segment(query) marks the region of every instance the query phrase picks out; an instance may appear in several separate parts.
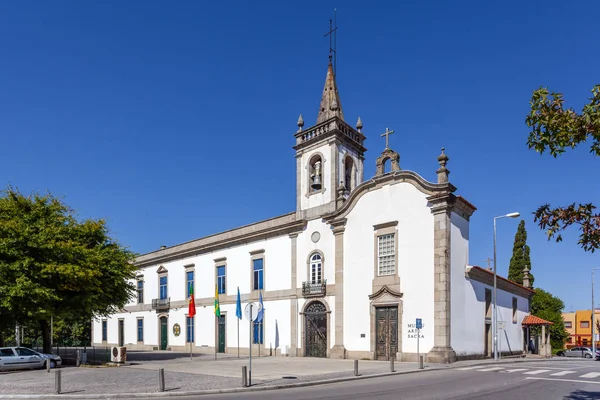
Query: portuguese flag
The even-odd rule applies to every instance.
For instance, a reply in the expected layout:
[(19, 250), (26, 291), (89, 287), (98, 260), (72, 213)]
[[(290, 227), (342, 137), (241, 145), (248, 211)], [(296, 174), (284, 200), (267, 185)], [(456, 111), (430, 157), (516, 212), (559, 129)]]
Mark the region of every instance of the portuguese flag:
[(215, 293), (214, 308), (214, 312), (217, 318), (221, 316), (220, 311), (219, 299), (218, 294), (218, 287), (219, 286), (215, 285)]
[(193, 287), (190, 283), (189, 288), (188, 307), (189, 307), (188, 311), (188, 315), (191, 319), (196, 313), (195, 301), (194, 296)]

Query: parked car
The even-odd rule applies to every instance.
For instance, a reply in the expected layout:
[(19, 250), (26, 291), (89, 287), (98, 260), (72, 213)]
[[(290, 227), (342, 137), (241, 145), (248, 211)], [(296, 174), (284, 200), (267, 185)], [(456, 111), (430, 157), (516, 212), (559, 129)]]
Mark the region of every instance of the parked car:
[(600, 349), (597, 349), (596, 352), (595, 356), (595, 360), (598, 361), (600, 360)]
[(594, 358), (594, 354), (590, 348), (586, 347), (574, 347), (574, 348), (563, 350), (565, 351), (559, 352), (556, 354), (560, 356), (571, 357), (573, 357)]
[(60, 367), (62, 364), (62, 360), (59, 355), (41, 353), (25, 347), (2, 347), (0, 350), (0, 370), (10, 370), (23, 369), (42, 368), (46, 367), (47, 362), (53, 368)]

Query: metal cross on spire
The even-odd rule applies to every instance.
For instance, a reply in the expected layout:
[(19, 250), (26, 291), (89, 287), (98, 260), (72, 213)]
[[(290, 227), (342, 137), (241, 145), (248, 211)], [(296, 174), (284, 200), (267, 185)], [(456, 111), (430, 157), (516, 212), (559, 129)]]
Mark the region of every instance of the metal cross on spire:
[[(337, 32), (338, 26), (337, 28), (336, 13), (336, 9), (334, 9), (334, 17), (333, 22), (330, 17), (330, 31), (323, 36), (325, 37), (329, 36), (329, 59), (331, 63), (333, 54), (333, 58), (334, 76), (336, 73), (336, 46)], [(333, 44), (331, 43), (333, 39)]]
[(393, 134), (394, 132), (394, 130), (391, 130), (390, 132), (389, 128), (386, 127), (386, 132), (380, 136), (382, 137), (386, 136), (386, 146), (385, 148), (386, 150), (389, 149), (389, 135)]

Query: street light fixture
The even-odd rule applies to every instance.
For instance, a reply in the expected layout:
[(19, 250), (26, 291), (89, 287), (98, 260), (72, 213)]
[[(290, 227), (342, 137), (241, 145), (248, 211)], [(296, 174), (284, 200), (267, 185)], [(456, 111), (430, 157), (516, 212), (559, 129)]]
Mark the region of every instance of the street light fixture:
[(591, 315), (592, 331), (591, 329), (592, 335), (591, 339), (592, 341), (592, 348), (593, 356), (594, 358), (596, 353), (595, 338), (595, 322), (594, 313), (595, 309), (594, 302), (594, 271), (600, 269), (600, 267), (595, 267), (597, 268), (592, 268), (592, 306)]
[(521, 214), (518, 212), (513, 212), (500, 216), (494, 217), (494, 252), (493, 257), (494, 265), (493, 272), (494, 276), (493, 305), (493, 321), (494, 341), (493, 345), (494, 349), (494, 360), (498, 361), (498, 336), (497, 305), (497, 271), (496, 264), (497, 266), (496, 258), (497, 260), (496, 251), (496, 220), (503, 218), (518, 218)]

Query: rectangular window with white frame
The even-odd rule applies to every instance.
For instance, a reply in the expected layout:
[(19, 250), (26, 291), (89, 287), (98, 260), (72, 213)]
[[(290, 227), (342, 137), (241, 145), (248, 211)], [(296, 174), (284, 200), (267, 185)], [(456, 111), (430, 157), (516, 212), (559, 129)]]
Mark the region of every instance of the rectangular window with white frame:
[(191, 317), (187, 316), (186, 319), (186, 342), (191, 343), (189, 342), (193, 343), (194, 341), (194, 317)]
[(165, 275), (159, 277), (159, 296), (161, 300), (164, 300), (168, 298), (168, 277)]
[(103, 342), (107, 342), (107, 320), (102, 320), (102, 340)]
[(144, 281), (140, 279), (137, 282), (137, 303), (139, 304), (143, 304), (144, 302)]
[(137, 341), (139, 342), (143, 342), (144, 338), (144, 327), (143, 322), (144, 322), (143, 318), (138, 318), (137, 321)]
[(226, 294), (226, 269), (225, 265), (221, 265), (217, 266), (217, 281), (218, 293), (221, 294)]
[(265, 253), (263, 249), (250, 252), (251, 258), (251, 290), (256, 291), (265, 290)]
[(263, 344), (263, 338), (264, 334), (263, 329), (264, 314), (263, 312), (263, 317), (261, 321), (260, 322), (254, 321), (253, 324), (253, 344)]
[(394, 275), (396, 272), (396, 254), (395, 250), (396, 246), (395, 241), (395, 233), (387, 233), (389, 234), (378, 235), (378, 276), (390, 275)]
[(186, 298), (190, 298), (190, 290), (193, 290), (194, 284), (194, 270), (187, 270), (186, 273)]

